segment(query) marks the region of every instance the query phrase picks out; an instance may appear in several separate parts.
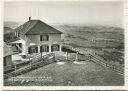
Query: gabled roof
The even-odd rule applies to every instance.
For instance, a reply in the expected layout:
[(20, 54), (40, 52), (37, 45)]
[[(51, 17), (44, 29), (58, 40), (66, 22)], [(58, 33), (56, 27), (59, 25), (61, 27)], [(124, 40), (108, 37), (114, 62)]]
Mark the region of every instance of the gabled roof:
[(54, 28), (43, 22), (39, 20), (30, 20), (27, 22), (15, 29), (15, 31), (18, 31), (24, 34), (28, 35), (31, 34), (29, 35), (34, 34), (59, 34), (63, 33), (58, 30)]
[(7, 56), (14, 54), (13, 53), (12, 49), (10, 48), (9, 47), (5, 42), (4, 45), (4, 57)]

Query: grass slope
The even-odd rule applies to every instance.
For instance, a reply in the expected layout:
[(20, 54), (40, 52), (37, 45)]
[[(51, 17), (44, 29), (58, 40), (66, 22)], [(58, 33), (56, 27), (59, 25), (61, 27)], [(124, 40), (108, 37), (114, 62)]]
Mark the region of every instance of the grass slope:
[[(96, 64), (92, 62), (85, 61), (84, 64), (75, 64), (71, 62), (66, 62), (65, 64), (61, 65), (55, 64), (57, 63), (51, 64), (46, 66), (30, 72), (20, 76), (16, 77), (16, 79), (21, 77), (22, 78), (29, 78), (33, 77), (42, 78), (44, 79), (38, 81), (34, 81), (28, 80), (28, 82), (22, 82), (24, 83), (16, 82), (10, 84), (13, 85), (27, 85), (32, 86), (36, 85), (41, 86), (41, 85), (56, 86), (89, 86), (113, 86), (122, 85), (124, 84), (123, 80), (123, 76), (120, 75), (108, 69), (104, 68), (99, 65)], [(7, 83), (8, 85), (11, 83)]]

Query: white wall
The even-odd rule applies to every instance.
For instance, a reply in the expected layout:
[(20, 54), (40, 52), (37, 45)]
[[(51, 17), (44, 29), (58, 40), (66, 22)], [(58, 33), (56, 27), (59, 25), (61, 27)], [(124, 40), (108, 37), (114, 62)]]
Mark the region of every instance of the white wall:
[(40, 35), (27, 35), (27, 36), (31, 41), (32, 42), (36, 44), (36, 45), (49, 44), (53, 44), (55, 42), (60, 42), (61, 40), (61, 34), (49, 34), (49, 41), (40, 41)]
[(61, 42), (61, 34), (48, 34), (49, 36), (49, 41), (40, 41), (40, 35), (26, 35), (27, 40), (26, 45), (26, 53), (28, 53), (28, 46), (29, 48), (30, 44), (34, 44), (38, 46), (38, 52), (40, 47), (40, 46), (45, 44), (49, 45), (49, 47), (50, 49), (52, 44), (56, 44), (57, 42), (57, 44)]

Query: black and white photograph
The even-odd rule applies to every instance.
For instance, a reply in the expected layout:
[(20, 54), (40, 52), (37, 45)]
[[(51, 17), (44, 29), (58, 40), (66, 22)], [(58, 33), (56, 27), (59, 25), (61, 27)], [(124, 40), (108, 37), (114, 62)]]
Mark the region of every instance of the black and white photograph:
[[(125, 81), (125, 77), (124, 66), (125, 64), (124, 55), (124, 1), (112, 1), (107, 1), (25, 1), (19, 2), (15, 1), (9, 2), (4, 2), (4, 13), (3, 38), (4, 36), (3, 45), (3, 85), (6, 86), (124, 86)], [(106, 89), (101, 91), (107, 91)], [(84, 90), (87, 91), (92, 91), (90, 90)], [(91, 90), (94, 91), (99, 91), (97, 90)], [(120, 90), (114, 90), (117, 91), (122, 91)]]

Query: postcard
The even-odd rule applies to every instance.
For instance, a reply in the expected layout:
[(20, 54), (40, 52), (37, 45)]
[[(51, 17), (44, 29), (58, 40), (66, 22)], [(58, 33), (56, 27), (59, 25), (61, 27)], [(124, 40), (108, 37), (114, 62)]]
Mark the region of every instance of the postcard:
[(3, 85), (6, 86), (54, 86), (125, 86), (125, 76), (124, 44), (125, 46), (124, 37), (124, 1), (19, 1), (21, 2), (15, 1), (4, 1), (4, 20), (3, 29), (4, 27), (3, 36), (4, 40), (3, 41)]

